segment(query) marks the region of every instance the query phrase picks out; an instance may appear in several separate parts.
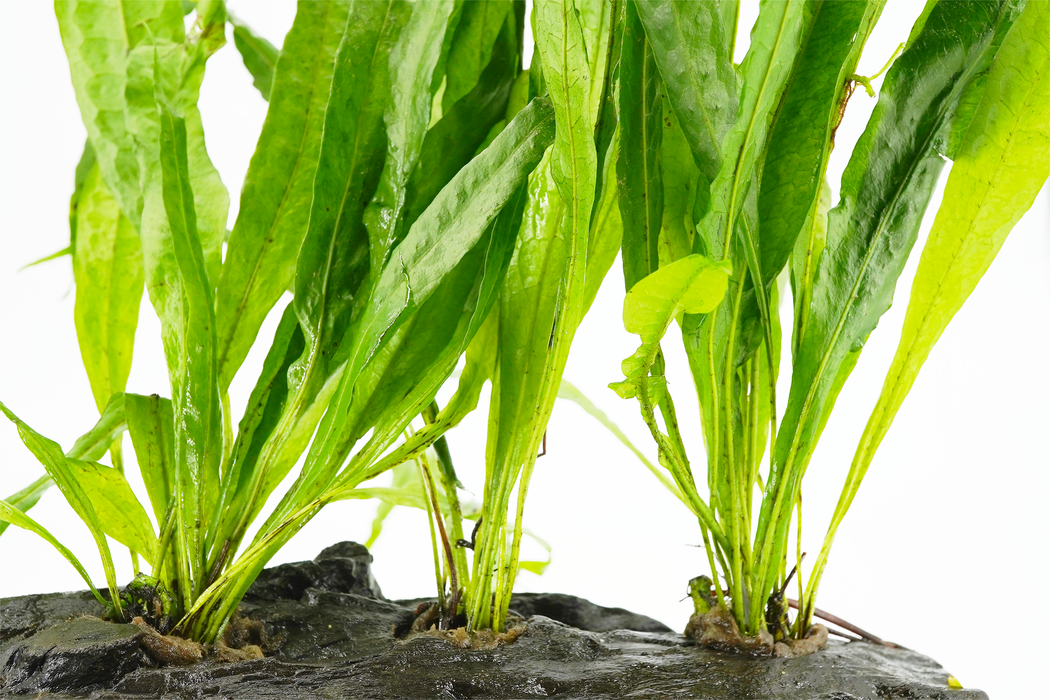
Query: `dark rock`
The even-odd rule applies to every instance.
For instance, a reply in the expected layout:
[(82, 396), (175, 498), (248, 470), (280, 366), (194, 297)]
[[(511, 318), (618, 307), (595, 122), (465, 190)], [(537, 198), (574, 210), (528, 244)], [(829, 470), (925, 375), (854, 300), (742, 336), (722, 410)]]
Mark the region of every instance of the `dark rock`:
[(245, 600), (254, 602), (259, 601), (299, 600), (307, 589), (314, 588), (326, 591), (383, 599), (382, 593), (370, 570), (372, 556), (364, 546), (354, 542), (341, 542), (325, 549), (312, 561), (283, 564), (263, 571), (248, 591)]
[(107, 623), (97, 618), (82, 617), (47, 628), (23, 640), (10, 645), (0, 655), (0, 688), (10, 693), (45, 692), (79, 692), (102, 686), (109, 686), (133, 671), (151, 663), (139, 644), (143, 633), (131, 625)]
[(575, 596), (556, 593), (522, 593), (512, 595), (510, 606), (514, 612), (526, 618), (536, 615), (541, 615), (579, 629), (594, 632), (604, 632), (622, 629), (643, 632), (669, 633), (674, 631), (662, 623), (646, 616), (630, 612), (621, 608), (611, 608), (600, 606)]
[(37, 594), (13, 598), (0, 598), (0, 649), (12, 641), (26, 638), (39, 630), (76, 617), (89, 615), (99, 617), (104, 613), (103, 607), (89, 591), (74, 593), (61, 593)]
[[(31, 634), (66, 612), (77, 614), (94, 602), (81, 594), (24, 597), (0, 602), (4, 618), (0, 627), (1, 696), (50, 689), (56, 696), (119, 699), (162, 697), (174, 699), (209, 697), (266, 699), (351, 697), (356, 698), (703, 698), (707, 700), (905, 700), (988, 700), (981, 691), (948, 689), (946, 670), (916, 652), (858, 643), (831, 642), (822, 652), (796, 659), (746, 657), (697, 647), (648, 618), (563, 595), (523, 594), (513, 598), (512, 607), (529, 618), (527, 627), (515, 642), (486, 649), (464, 649), (441, 637), (424, 634), (397, 641), (390, 632), (394, 625), (411, 619), (417, 601), (382, 601), (369, 572), (370, 557), (361, 545), (345, 543), (325, 551), (315, 560), (270, 569), (240, 608), (240, 613), (262, 623), (267, 636), (280, 645), (270, 658), (226, 664), (210, 660), (188, 667), (153, 668), (144, 660), (133, 633), (125, 638), (111, 630), (129, 627), (94, 621), (116, 635), (102, 660), (97, 647), (85, 641), (83, 656), (68, 664), (68, 625)], [(42, 675), (58, 681), (46, 688), (25, 681)], [(62, 645), (64, 656), (52, 653)]]

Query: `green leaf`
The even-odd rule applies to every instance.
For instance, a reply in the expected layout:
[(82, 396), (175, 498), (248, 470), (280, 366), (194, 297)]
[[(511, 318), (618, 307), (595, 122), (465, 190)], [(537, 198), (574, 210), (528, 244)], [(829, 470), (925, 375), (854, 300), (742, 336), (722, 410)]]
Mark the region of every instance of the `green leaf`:
[[(109, 589), (119, 615), (120, 605), (117, 595), (118, 590), (111, 553), (101, 523), (89, 497), (77, 479), (77, 473), (62, 451), (58, 444), (37, 433), (8, 409), (6, 405), (0, 402), (0, 409), (16, 426), (20, 437), (26, 446), (40, 462), (63, 494), (70, 505), (91, 533), (101, 557)], [(53, 543), (54, 539), (42, 534), (43, 528), (29, 526), (24, 523), (36, 524), (22, 513), (24, 520), (5, 518), (13, 524), (33, 530)], [(66, 558), (74, 561), (70, 555)]]
[[(521, 223), (526, 194), (523, 186), (509, 200), (483, 237), (436, 289), (426, 303), (387, 340), (365, 368), (354, 391), (354, 403), (350, 408), (348, 426), (353, 426), (344, 438), (347, 444), (357, 441), (368, 429), (376, 428), (369, 442), (373, 455), (391, 442), (403, 431), (405, 426), (431, 402), (489, 313), (507, 269)], [(367, 461), (368, 448), (359, 458)]]
[[(54, 483), (50, 476), (46, 475), (39, 478), (28, 486), (13, 494), (3, 501), (22, 512), (27, 511), (37, 504), (42, 496)], [(0, 521), (0, 536), (7, 528), (9, 523), (6, 521)]]
[(123, 474), (116, 469), (93, 462), (69, 459), (67, 464), (71, 472), (89, 499), (106, 534), (144, 557), (151, 565), (156, 563), (157, 538), (144, 509), (136, 498)]
[[(660, 265), (668, 264), (692, 253), (695, 227), (693, 220), (693, 209), (705, 210), (709, 195), (709, 182), (701, 177), (691, 155), (688, 143), (669, 102), (665, 99), (662, 106), (662, 127), (660, 162), (660, 178), (663, 188), (663, 211), (658, 249)], [(697, 198), (702, 198), (703, 204), (697, 205)]]
[(383, 115), (390, 96), (389, 57), (411, 10), (408, 5), (389, 0), (354, 4), (337, 55), (315, 179), (308, 228), (298, 257), (294, 288), (294, 304), (308, 349), (295, 372), (303, 378), (293, 390), (313, 392), (334, 369), (331, 361), (346, 329), (356, 293), (369, 271), (368, 235), (363, 222), (364, 208), (373, 194), (382, 171), (386, 145)]
[(349, 9), (346, 0), (327, 2), (301, 2), (277, 63), (268, 111), (241, 193), (240, 206), (217, 287), (218, 359), (221, 387), (226, 390), (250, 348), (268, 312), (293, 282), (298, 251), (309, 221), (314, 179), (337, 50), (346, 26)]
[(335, 484), (336, 473), (346, 456), (345, 434), (347, 413), (363, 366), (380, 349), (384, 339), (421, 309), (451, 271), (455, 269), (466, 254), (477, 245), (507, 203), (520, 188), (553, 139), (555, 124), (552, 107), (546, 100), (536, 99), (520, 112), (492, 144), (461, 170), (414, 224), (403, 241), (395, 249), (370, 298), (370, 313), (355, 329), (353, 344), (337, 387), (312, 444), (300, 476), (262, 528), (250, 548), (196, 605), (196, 610), (234, 610), (251, 581), (269, 558), (331, 498), (370, 477), (365, 463), (352, 463)]
[(892, 299), (893, 290), (914, 242), (924, 212), (944, 162), (938, 150), (944, 147), (955, 108), (966, 84), (982, 70), (995, 35), (1008, 29), (1017, 13), (1016, 2), (953, 2), (937, 4), (929, 15), (922, 30), (889, 71), (872, 116), (843, 175), (840, 204), (829, 213), (827, 244), (817, 264), (809, 320), (794, 363), (788, 406), (777, 438), (774, 467), (768, 482), (758, 532), (757, 579), (771, 589), (780, 555), (774, 542), (782, 543), (800, 482), (826, 416), (856, 356)]
[[(66, 458), (93, 461), (101, 458), (111, 446), (122, 434), (126, 428), (124, 394), (116, 394), (110, 400), (96, 424), (92, 429), (80, 437), (66, 454)], [(39, 478), (27, 487), (7, 498), (7, 502), (24, 512), (33, 507), (41, 497), (54, 483), (49, 474)], [(0, 535), (7, 528), (7, 523), (0, 523)]]
[[(195, 100), (203, 73), (203, 61), (214, 42), (205, 30), (187, 53), (181, 45), (144, 45), (133, 51), (129, 60), (128, 102), (130, 127), (135, 135), (143, 181), (144, 203), (140, 236), (150, 298), (159, 317), (172, 390), (174, 425), (175, 504), (175, 541), (180, 595), (186, 607), (204, 586), (203, 529), (196, 524), (210, 522), (203, 516), (216, 502), (222, 446), (221, 411), (216, 373), (214, 301), (210, 274), (211, 260), (199, 227), (202, 213), (212, 218), (217, 213), (209, 160), (203, 149)], [(214, 31), (215, 15), (205, 15), (202, 20)], [(171, 101), (192, 119), (176, 116)], [(205, 194), (198, 197), (194, 185), (200, 184)]]
[(181, 42), (184, 38), (181, 9), (178, 2), (167, 0), (119, 0), (115, 2), (97, 2), (89, 0), (55, 0), (55, 10), (64, 47), (69, 61), (73, 85), (84, 122), (105, 183), (120, 205), (121, 210), (137, 230), (143, 202), (139, 184), (139, 168), (125, 118), (126, 105), (125, 94), (128, 52), (151, 35), (171, 41)]
[[(804, 3), (798, 0), (763, 4), (751, 33), (751, 44), (740, 69), (743, 80), (737, 117), (722, 141), (722, 164), (711, 186), (710, 203), (702, 221), (696, 211), (693, 216), (699, 221), (697, 233), (704, 241), (708, 254), (717, 260), (731, 255), (729, 248), (735, 230), (741, 234), (746, 251), (759, 246), (747, 226), (737, 226), (737, 220), (744, 211), (746, 199), (757, 196), (758, 174), (768, 141), (772, 120), (799, 52), (800, 43), (811, 17), (806, 15)], [(777, 276), (756, 269), (760, 261), (748, 259), (752, 279), (771, 279)], [(687, 128), (686, 137), (691, 138)]]
[[(407, 489), (412, 486), (422, 494), (422, 486), (420, 472), (415, 463), (406, 461), (396, 466), (391, 470), (393, 479), (390, 488), (399, 491)], [(394, 508), (395, 504), (386, 499), (379, 499), (380, 503), (377, 507), (375, 516), (372, 523), (370, 534), (365, 546), (371, 549), (381, 534), (384, 522)], [(420, 507), (426, 509), (425, 497), (420, 497)], [(357, 493), (365, 489), (356, 489)]]
[(389, 56), (390, 80), (390, 98), (384, 114), (387, 140), (386, 160), (373, 198), (364, 214), (364, 221), (368, 230), (370, 266), (373, 270), (381, 270), (391, 249), (400, 238), (400, 224), (405, 206), (406, 184), (418, 161), (431, 115), (433, 102), (434, 70), (439, 61), (454, 4), (452, 0), (431, 0), (412, 4), (411, 14)]
[(0, 501), (0, 520), (5, 526), (9, 523), (38, 535), (50, 544), (76, 569), (100, 604), (106, 606), (107, 602), (95, 587), (89, 575), (77, 558), (42, 526), (23, 512), (16, 506), (4, 501)]
[(453, 39), (447, 60), (446, 83), (442, 99), (442, 111), (447, 114), (459, 100), (469, 94), (476, 85), (493, 56), (497, 37), (504, 31), (514, 3), (512, 0), (490, 0), (486, 2), (465, 2)]
[(622, 431), (617, 424), (613, 421), (585, 395), (567, 380), (563, 379), (559, 389), (558, 398), (573, 402), (594, 418), (635, 455), (639, 460), (660, 482), (669, 492), (689, 507), (691, 507), (678, 488), (662, 469), (653, 464), (630, 440)]
[(148, 396), (126, 394), (125, 399), (125, 409), (128, 429), (132, 442), (140, 472), (157, 522), (163, 527), (164, 520), (175, 491), (175, 466), (174, 431), (175, 423), (172, 402), (155, 394)]
[(188, 605), (204, 587), (203, 557), (201, 524), (207, 521), (205, 514), (213, 505), (218, 485), (219, 460), (222, 452), (221, 407), (218, 389), (215, 352), (215, 322), (212, 290), (196, 225), (196, 217), (188, 169), (185, 122), (161, 104), (161, 134), (160, 157), (164, 205), (171, 238), (161, 244), (170, 245), (176, 266), (165, 271), (169, 287), (180, 289), (182, 296), (181, 315), (167, 320), (181, 329), (179, 352), (175, 359), (180, 372), (173, 384), (175, 467), (176, 530), (183, 553), (177, 559), (189, 569), (180, 572), (181, 590)]
[(812, 579), (807, 597), (811, 601), (836, 530), (849, 507), (875, 453), (933, 346), (989, 267), (1013, 226), (1030, 207), (1050, 173), (1050, 74), (1050, 4), (1030, 1), (1016, 20), (996, 54), (986, 80), (981, 81), (978, 106), (958, 149), (945, 189), (943, 200), (922, 254), (913, 284), (899, 345), (879, 397), (860, 442)]
[(813, 228), (804, 228), (820, 196), (835, 131), (841, 117), (848, 78), (855, 73), (862, 50), (884, 7), (886, 0), (868, 0), (861, 2), (819, 2), (806, 5), (806, 11), (814, 16), (808, 22), (811, 28), (803, 38), (800, 55), (789, 82), (769, 138), (758, 202), (761, 263), (764, 285), (768, 285), (784, 266), (801, 231), (813, 235)]
[(73, 446), (66, 454), (68, 458), (95, 461), (101, 458), (110, 447), (114, 441), (118, 439), (127, 428), (125, 409), (125, 394), (119, 393), (112, 396), (102, 411), (101, 415), (93, 428), (76, 440)]
[(713, 262), (695, 253), (662, 268), (636, 283), (625, 296), (623, 316), (626, 331), (640, 336), (642, 344), (631, 357), (623, 361), (625, 380), (610, 385), (622, 398), (633, 398), (646, 378), (659, 349), (659, 343), (672, 322), (683, 314), (705, 314), (718, 307), (725, 294), (732, 269), (727, 262)]
[(670, 102), (682, 128), (703, 182), (702, 190), (716, 177), (722, 166), (722, 142), (736, 118), (738, 107), (736, 81), (719, 5), (711, 2), (681, 2), (674, 0), (635, 0), (638, 14), (644, 26)]
[(77, 208), (77, 233), (73, 267), (76, 284), (76, 297), (74, 316), (81, 353), (98, 410), (103, 411), (112, 395), (124, 391), (130, 371), (136, 330), (144, 283), (142, 257), (138, 235), (131, 223), (121, 212), (117, 202), (106, 187), (97, 165), (86, 178)]
[(243, 60), (245, 67), (253, 77), (253, 84), (261, 94), (264, 100), (269, 100), (274, 74), (280, 51), (265, 38), (257, 34), (246, 24), (231, 14), (227, 18), (233, 28), (234, 43)]
[(660, 149), (664, 126), (663, 122), (662, 96), (659, 91), (659, 78), (652, 50), (633, 2), (628, 2), (620, 63), (619, 101), (620, 145), (617, 163), (617, 179), (619, 186), (619, 204), (623, 229), (623, 259), (625, 284), (628, 291), (636, 282), (657, 270), (659, 266), (659, 242), (663, 211), (663, 184), (661, 180)]
[(95, 167), (97, 160), (89, 138), (85, 143), (84, 149), (76, 167), (74, 177), (74, 190), (70, 198), (70, 210), (69, 214), (70, 232), (70, 245), (67, 250), (71, 255), (75, 249), (77, 229), (77, 210), (84, 187), (88, 177)]
[[(230, 540), (232, 549), (236, 550), (243, 535), (243, 527), (254, 520), (276, 486), (286, 475), (301, 452), (302, 446), (292, 452), (294, 457), (283, 459), (274, 464), (257, 484), (253, 482), (259, 461), (267, 442), (277, 428), (288, 401), (288, 369), (302, 354), (304, 347), (303, 337), (293, 309), (290, 304), (285, 309), (259, 376), (238, 427), (237, 436), (228, 465), (225, 467), (221, 491), (220, 524), (210, 533), (209, 551), (217, 541)], [(252, 488), (259, 488), (258, 492), (252, 494)]]
[(406, 230), (429, 205), (447, 182), (490, 141), (488, 134), (508, 113), (508, 102), (520, 61), (515, 33), (509, 23), (505, 23), (492, 52), (492, 57), (470, 92), (443, 113), (442, 118), (427, 131), (416, 167), (407, 184), (406, 200), (407, 204), (404, 225)]
[[(459, 172), (412, 227), (403, 241), (395, 248), (374, 289), (368, 314), (357, 328), (337, 393), (318, 429), (298, 482), (268, 522), (272, 524), (288, 513), (292, 504), (301, 505), (317, 497), (334, 476), (349, 450), (344, 434), (348, 409), (365, 365), (400, 326), (422, 310), (455, 268), (477, 245), (534, 168), (553, 137), (554, 122), (551, 104), (537, 98), (511, 122), (490, 146)], [(351, 472), (341, 482), (350, 488), (366, 476), (364, 472)], [(517, 230), (505, 226), (502, 237), (512, 239)], [(493, 241), (493, 246), (510, 244), (506, 241)], [(472, 322), (480, 324), (482, 317)]]

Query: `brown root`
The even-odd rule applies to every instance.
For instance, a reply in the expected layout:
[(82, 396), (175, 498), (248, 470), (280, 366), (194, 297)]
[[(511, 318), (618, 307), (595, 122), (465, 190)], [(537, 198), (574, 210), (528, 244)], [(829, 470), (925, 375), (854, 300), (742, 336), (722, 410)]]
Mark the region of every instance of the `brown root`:
[(142, 646), (152, 659), (162, 666), (184, 666), (197, 663), (207, 658), (229, 663), (264, 658), (264, 647), (270, 646), (261, 623), (243, 618), (236, 618), (230, 622), (222, 638), (215, 645), (207, 645), (180, 637), (161, 634), (141, 617), (136, 617), (130, 623), (144, 632), (141, 642)]
[(791, 658), (803, 656), (816, 652), (826, 644), (828, 637), (828, 630), (822, 625), (814, 625), (804, 639), (800, 640), (787, 639), (776, 643), (769, 631), (761, 630), (757, 636), (751, 637), (743, 635), (731, 613), (724, 607), (717, 606), (704, 614), (695, 614), (690, 618), (684, 633), (686, 637), (691, 639), (700, 646), (728, 652), (742, 653), (758, 656), (775, 656), (785, 658)]
[(461, 649), (491, 649), (504, 644), (512, 643), (527, 629), (527, 623), (521, 618), (511, 614), (509, 618), (506, 631), (494, 632), (490, 630), (477, 630), (468, 632), (465, 626), (465, 618), (459, 616), (464, 625), (446, 630), (440, 630), (441, 614), (437, 604), (424, 603), (418, 607), (410, 625), (396, 626), (392, 631), (395, 637), (405, 640), (419, 636), (435, 637), (446, 640), (454, 646)]

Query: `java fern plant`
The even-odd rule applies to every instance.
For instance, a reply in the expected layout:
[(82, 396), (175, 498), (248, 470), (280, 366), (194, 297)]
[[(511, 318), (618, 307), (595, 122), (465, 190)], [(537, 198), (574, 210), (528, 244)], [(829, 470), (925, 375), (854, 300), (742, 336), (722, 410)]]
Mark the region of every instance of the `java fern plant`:
[[(886, 432), (932, 347), (989, 266), (1014, 224), (1033, 203), (1050, 166), (1049, 4), (1038, 0), (928, 1), (885, 79), (873, 112), (853, 150), (839, 187), (839, 203), (833, 208), (826, 170), (838, 127), (857, 84), (870, 91), (870, 80), (855, 74), (860, 54), (886, 2), (762, 2), (743, 63), (733, 65), (737, 3), (641, 1), (627, 3), (619, 69), (620, 151), (617, 172), (623, 227), (626, 329), (640, 336), (641, 347), (623, 363), (624, 381), (611, 385), (623, 398), (636, 398), (676, 494), (698, 519), (711, 573), (690, 583), (698, 615), (728, 613), (743, 637), (803, 638), (811, 627), (819, 584), (835, 534)], [(919, 261), (898, 350), (855, 455), (820, 552), (805, 578), (801, 550), (789, 551), (791, 533), (801, 530), (803, 478), (839, 392), (892, 297), (941, 172), (949, 158), (953, 162), (940, 208)], [(702, 441), (680, 432), (661, 354), (661, 341), (677, 319), (701, 409)], [(784, 416), (777, 417), (777, 383), (783, 346), (790, 348), (790, 387)], [(794, 571), (801, 611), (789, 626), (783, 595)], [(789, 279), (792, 302), (791, 339), (782, 339), (779, 309)], [(706, 474), (696, 468), (685, 450), (697, 442), (705, 449)]]
[[(248, 587), (268, 560), (329, 501), (363, 496), (357, 485), (424, 451), (477, 402), (469, 375), (446, 409), (438, 410), (433, 397), (486, 321), (509, 272), (528, 199), (528, 180), (555, 139), (559, 96), (544, 96), (521, 69), (524, 5), (520, 3), (302, 1), (280, 53), (227, 14), (223, 2), (56, 0), (55, 9), (88, 139), (78, 170), (70, 215), (78, 339), (101, 419), (67, 452), (2, 407), (47, 474), (0, 504), (0, 519), (43, 536), (75, 566), (101, 601), (105, 600), (75, 556), (26, 513), (50, 485), (56, 485), (93, 534), (102, 560), (114, 615), (124, 616), (107, 536), (124, 544), (174, 596), (169, 613), (174, 633), (210, 643), (220, 635)], [(224, 45), (227, 20), (234, 23), (234, 40), (270, 107), (242, 189), (238, 218), (227, 233), (228, 194), (207, 154), (197, 98), (208, 58)], [(172, 399), (124, 393), (143, 288), (160, 318)], [(234, 430), (228, 391), (265, 318), (286, 291), (291, 294), (240, 422)], [(129, 432), (157, 528), (127, 485), (119, 441)], [(274, 505), (273, 493), (301, 458), (301, 470)], [(428, 423), (416, 431), (409, 424), (421, 414)], [(97, 462), (109, 450), (112, 467)], [(567, 258), (585, 260), (577, 246)], [(267, 503), (273, 511), (256, 523)]]
[[(115, 614), (122, 614), (106, 535), (126, 545), (175, 596), (171, 612), (177, 633), (207, 642), (216, 639), (259, 570), (326, 502), (369, 497), (430, 512), (443, 626), (502, 629), (517, 571), (522, 540), (525, 499), (556, 395), (603, 414), (561, 379), (572, 338), (623, 242), (627, 327), (643, 337), (620, 392), (637, 395), (661, 451), (656, 474), (696, 512), (742, 630), (761, 628), (766, 594), (784, 578), (783, 508), (790, 516), (800, 475), (772, 462), (768, 521), (770, 551), (750, 550), (750, 498), (773, 415), (778, 346), (776, 278), (790, 257), (807, 299), (822, 298), (820, 245), (866, 248), (872, 228), (824, 233), (819, 185), (860, 51), (882, 3), (764, 2), (745, 64), (732, 66), (737, 3), (539, 0), (530, 19), (537, 42), (529, 70), (522, 70), (525, 5), (518, 0), (304, 1), (279, 53), (215, 2), (199, 2), (187, 34), (182, 14), (192, 3), (58, 0), (56, 10), (89, 140), (77, 172), (70, 217), (80, 348), (102, 418), (66, 453), (5, 410), (48, 473), (0, 505), (0, 518), (46, 537), (89, 579), (75, 557), (25, 513), (54, 482), (92, 531), (102, 556)], [(954, 227), (956, 237), (986, 246), (967, 255), (990, 257), (1038, 188), (1039, 109), (1045, 110), (1045, 43), (1018, 43), (1013, 25), (1038, 36), (1039, 11), (1008, 3), (964, 5), (958, 45), (923, 47), (950, 16), (931, 3), (879, 98), (887, 104), (852, 179), (871, 169), (884, 197), (869, 215), (880, 235), (893, 234), (894, 269), (926, 203), (912, 170), (928, 190), (947, 129), (959, 169), (964, 150), (992, 159), (977, 126), (1018, 95), (995, 71), (1029, 88), (1025, 124), (1001, 124), (995, 142), (1025, 163), (1012, 167), (1011, 213), (995, 227), (996, 243)], [(207, 58), (222, 46), (225, 23), (269, 107), (232, 232), (225, 232), (227, 194), (205, 151), (197, 97)], [(663, 378), (659, 342), (675, 317), (681, 318), (701, 397), (712, 496), (705, 503), (695, 486)], [(485, 384), (492, 384), (483, 503), (464, 507), (444, 434), (474, 409)], [(173, 399), (124, 394), (143, 287), (161, 320)], [(268, 315), (286, 291), (292, 294), (236, 432), (227, 391)], [(124, 480), (120, 435), (129, 434), (158, 528), (154, 528)], [(264, 523), (255, 520), (298, 460), (302, 468)], [(905, 100), (898, 74), (920, 76), (927, 106)], [(961, 64), (929, 81), (925, 70), (940, 47)], [(463, 357), (456, 393), (440, 408), (434, 396)], [(392, 488), (360, 485), (395, 468)], [(831, 302), (799, 304), (823, 320)], [(1006, 96), (983, 95), (997, 84)], [(98, 463), (108, 449), (113, 467)]]

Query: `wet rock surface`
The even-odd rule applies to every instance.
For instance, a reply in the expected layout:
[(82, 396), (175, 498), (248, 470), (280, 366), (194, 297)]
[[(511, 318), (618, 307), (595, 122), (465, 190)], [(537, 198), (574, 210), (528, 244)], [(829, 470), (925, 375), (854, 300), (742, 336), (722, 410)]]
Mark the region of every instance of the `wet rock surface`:
[(391, 627), (412, 617), (414, 601), (385, 601), (369, 570), (371, 557), (361, 545), (341, 542), (311, 561), (269, 568), (242, 603), (241, 614), (263, 623), (267, 634), (281, 645), (269, 658), (233, 663), (206, 661), (195, 666), (158, 668), (142, 650), (140, 629), (83, 616), (101, 614), (101, 606), (87, 593), (37, 595), (0, 600), (0, 697), (47, 697), (136, 698), (368, 698), (651, 698), (864, 700), (869, 699), (987, 699), (981, 691), (948, 689), (948, 673), (930, 659), (914, 652), (859, 643), (830, 643), (822, 652), (797, 659), (751, 658), (696, 647), (655, 620), (561, 594), (524, 594), (513, 598), (512, 607), (530, 621), (515, 643), (485, 650), (459, 649), (440, 638), (420, 635), (403, 641), (392, 638)]

